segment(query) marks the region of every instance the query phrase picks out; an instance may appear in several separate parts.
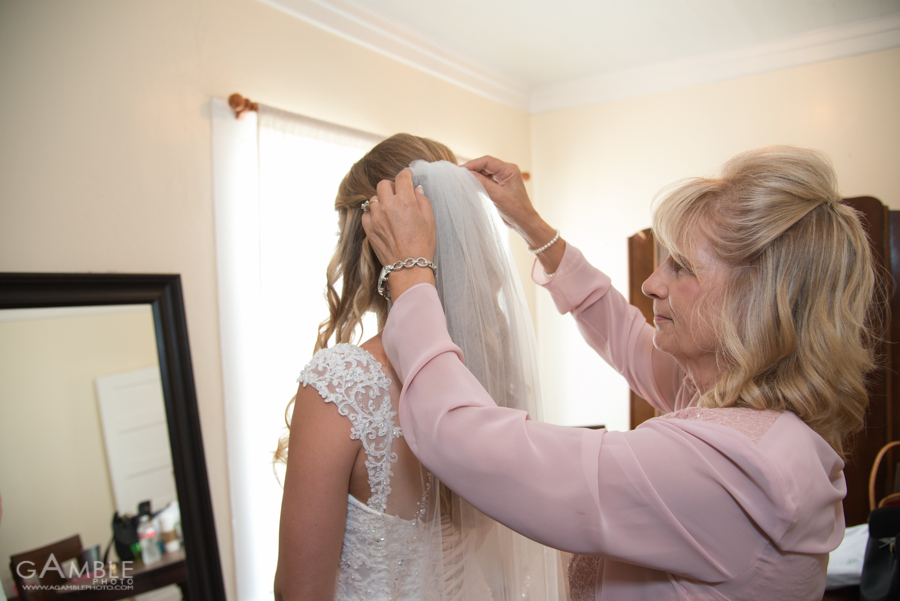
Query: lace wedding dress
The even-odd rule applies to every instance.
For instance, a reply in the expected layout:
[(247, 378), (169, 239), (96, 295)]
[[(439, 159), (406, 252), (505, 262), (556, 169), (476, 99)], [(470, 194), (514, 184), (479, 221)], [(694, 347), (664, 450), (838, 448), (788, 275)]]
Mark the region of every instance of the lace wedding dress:
[(392, 449), (393, 442), (402, 436), (389, 393), (390, 382), (376, 359), (362, 348), (347, 344), (339, 344), (333, 347), (320, 350), (303, 370), (298, 380), (305, 386), (314, 386), (325, 402), (335, 403), (337, 410), (351, 422), (351, 438), (361, 441), (365, 453), (371, 496), (365, 505), (349, 494), (346, 520), (335, 600), (429, 600), (442, 598), (437, 587), (441, 580), (440, 561), (440, 539), (433, 536), (428, 524), (430, 498), (434, 483), (430, 474), (423, 472), (423, 486), (417, 512), (411, 520), (387, 513), (388, 501), (391, 494), (392, 465), (398, 461)]

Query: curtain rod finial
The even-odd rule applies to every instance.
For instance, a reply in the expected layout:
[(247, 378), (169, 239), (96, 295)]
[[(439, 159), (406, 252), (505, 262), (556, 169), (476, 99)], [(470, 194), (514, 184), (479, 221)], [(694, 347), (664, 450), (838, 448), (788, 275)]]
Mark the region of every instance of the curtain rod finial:
[(258, 111), (259, 107), (258, 103), (249, 100), (238, 93), (233, 93), (228, 100), (229, 105), (235, 112), (237, 120), (241, 118), (246, 111)]

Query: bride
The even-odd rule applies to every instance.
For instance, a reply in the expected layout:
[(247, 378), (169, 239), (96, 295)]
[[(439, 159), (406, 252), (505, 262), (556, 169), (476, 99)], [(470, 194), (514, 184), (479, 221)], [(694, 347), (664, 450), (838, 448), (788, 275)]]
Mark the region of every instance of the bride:
[[(454, 154), (441, 143), (400, 133), (380, 143), (352, 167), (340, 185), (335, 204), (339, 217), (339, 241), (327, 271), (328, 318), (321, 324), (313, 358), (301, 373), (287, 436), (281, 440), (275, 458), (286, 462), (275, 589), (275, 599), (406, 600), (553, 600), (565, 598), (557, 553), (520, 536), (474, 509), (421, 466), (404, 439), (397, 413), (401, 379), (387, 360), (380, 333), (388, 317), (391, 300), (382, 296), (385, 274), (365, 236), (360, 219), (381, 180), (392, 179), (408, 165), (432, 203), (437, 227), (436, 280), (452, 339), (464, 352), (466, 365), (499, 404), (527, 411), (531, 417), (540, 419), (540, 403), (530, 319), (503, 242), (488, 213), (488, 196), (469, 171), (457, 166)], [(362, 316), (370, 311), (376, 314), (379, 333), (358, 347), (349, 343), (360, 334)]]

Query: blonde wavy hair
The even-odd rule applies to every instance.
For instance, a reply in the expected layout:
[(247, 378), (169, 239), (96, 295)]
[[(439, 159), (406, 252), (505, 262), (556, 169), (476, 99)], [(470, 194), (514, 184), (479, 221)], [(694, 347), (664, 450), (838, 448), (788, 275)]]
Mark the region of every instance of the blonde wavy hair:
[[(364, 314), (370, 311), (376, 314), (379, 332), (384, 326), (388, 312), (387, 301), (377, 293), (377, 280), (383, 267), (367, 240), (362, 224), (362, 203), (376, 194), (376, 185), (383, 180), (393, 180), (399, 172), (416, 160), (457, 162), (456, 156), (447, 146), (433, 140), (400, 132), (382, 141), (351, 167), (339, 186), (334, 206), (338, 214), (339, 236), (335, 252), (327, 267), (325, 294), (330, 315), (320, 324), (314, 352), (326, 348), (333, 337), (336, 343), (348, 343), (363, 336), (362, 319)], [(289, 432), (279, 440), (274, 456), (275, 463), (285, 463), (287, 458), (291, 409), (296, 398), (292, 398), (284, 413)], [(336, 289), (340, 280), (341, 293)]]
[[(380, 332), (387, 318), (387, 301), (377, 293), (377, 282), (382, 266), (366, 238), (362, 225), (362, 203), (376, 194), (376, 185), (383, 180), (393, 180), (399, 172), (416, 160), (457, 162), (455, 155), (449, 148), (433, 140), (402, 133), (391, 136), (375, 146), (361, 159), (353, 165), (339, 186), (335, 204), (339, 217), (339, 237), (336, 249), (326, 271), (326, 297), (329, 308), (329, 316), (320, 325), (314, 352), (326, 347), (331, 337), (335, 335), (336, 343), (350, 342), (358, 327), (362, 336), (362, 316), (370, 310), (376, 314)], [(338, 280), (342, 281), (340, 295), (336, 289)]]
[(841, 203), (835, 173), (827, 157), (816, 151), (787, 146), (773, 146), (742, 153), (725, 164), (720, 179), (694, 178), (680, 182), (657, 199), (652, 224), (655, 236), (677, 261), (691, 265), (695, 232), (703, 232), (717, 257), (732, 267), (724, 286), (721, 312), (711, 317), (716, 321), (719, 379), (698, 401), (701, 407), (742, 407), (794, 412), (842, 456), (849, 436), (863, 428), (867, 404), (866, 375), (875, 366), (874, 347), (881, 324), (872, 322), (871, 307), (883, 293), (883, 282), (877, 277), (866, 234), (855, 211)]

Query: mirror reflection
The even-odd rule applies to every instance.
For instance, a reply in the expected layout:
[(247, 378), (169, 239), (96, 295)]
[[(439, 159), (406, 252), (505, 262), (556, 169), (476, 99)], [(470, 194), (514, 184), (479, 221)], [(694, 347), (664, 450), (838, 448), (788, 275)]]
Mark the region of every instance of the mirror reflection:
[[(140, 501), (150, 500), (154, 512), (177, 500), (151, 305), (132, 305), (0, 310), (0, 424), (5, 428), (0, 440), (0, 493), (3, 509), (0, 525), (0, 579), (8, 596), (13, 592), (13, 577), (9, 568), (9, 557), (78, 534), (85, 548), (100, 545), (101, 559), (112, 534), (111, 522), (114, 512), (135, 514)], [(181, 590), (173, 585), (135, 597), (144, 600), (181, 599)], [(109, 559), (117, 559), (114, 544)]]

